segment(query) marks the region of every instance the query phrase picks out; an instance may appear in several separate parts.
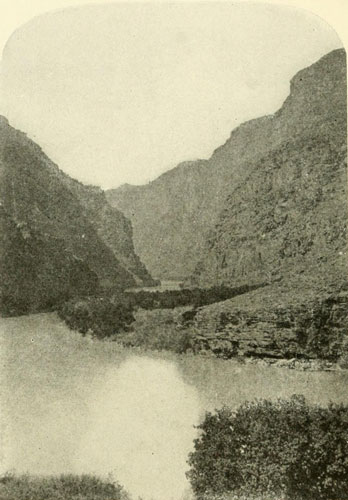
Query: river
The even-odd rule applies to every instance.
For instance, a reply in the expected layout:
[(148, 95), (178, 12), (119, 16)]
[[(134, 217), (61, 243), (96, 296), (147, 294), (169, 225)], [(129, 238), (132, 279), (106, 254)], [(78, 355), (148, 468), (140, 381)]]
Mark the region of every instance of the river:
[(182, 288), (183, 281), (173, 280), (161, 280), (159, 285), (150, 287), (143, 287), (145, 286), (137, 287), (133, 287), (126, 290), (126, 291), (131, 292), (147, 291), (148, 292), (160, 292), (177, 290), (181, 290)]
[(187, 469), (186, 460), (196, 434), (195, 426), (206, 412), (224, 404), (235, 407), (244, 401), (259, 397), (273, 398), (302, 393), (312, 402), (325, 404), (331, 401), (348, 403), (348, 372), (304, 372), (259, 365), (242, 365), (237, 362), (165, 353), (145, 353), (124, 349), (113, 342), (97, 341), (70, 331), (54, 314), (39, 314), (25, 317), (1, 319), (2, 413), (1, 421), (4, 440), (3, 446), (2, 469), (40, 474), (75, 473), (94, 473), (105, 476), (111, 473), (136, 499), (139, 495), (145, 500), (180, 500), (188, 489), (185, 473)]

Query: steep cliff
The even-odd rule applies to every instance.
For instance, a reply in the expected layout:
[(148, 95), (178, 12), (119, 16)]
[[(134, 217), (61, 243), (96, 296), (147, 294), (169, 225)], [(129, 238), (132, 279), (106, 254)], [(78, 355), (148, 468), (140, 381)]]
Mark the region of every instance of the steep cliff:
[[(282, 143), (247, 165), (248, 176), (231, 191), (217, 220), (207, 239), (203, 258), (196, 268), (194, 278), (199, 284), (271, 282), (274, 278), (286, 280), (289, 288), (321, 286), (320, 283), (336, 283), (338, 287), (347, 279), (347, 189), (346, 164), (347, 152), (346, 119), (346, 78), (345, 55), (343, 51), (335, 51), (295, 77), (291, 83), (292, 93), (282, 108), (273, 119), (275, 126), (284, 130)], [(301, 118), (301, 134), (288, 117), (289, 110), (293, 110), (292, 117)]]
[(23, 133), (12, 128), (5, 118), (0, 118), (0, 127), (0, 311), (5, 314), (17, 314), (48, 309), (59, 301), (75, 295), (93, 294), (100, 289), (113, 287), (123, 289), (149, 276), (133, 251), (131, 224), (115, 209), (109, 207), (102, 192), (83, 185), (69, 178), (52, 163), (39, 147)]
[[(290, 94), (279, 111), (272, 115), (246, 122), (233, 131), (226, 143), (215, 151), (210, 159), (183, 163), (145, 186), (123, 186), (107, 193), (108, 201), (126, 214), (132, 221), (136, 251), (154, 276), (166, 278), (186, 278), (192, 274), (195, 282), (204, 285), (219, 282), (231, 282), (268, 277), (272, 271), (277, 274), (281, 266), (275, 262), (281, 259), (283, 246), (285, 267), (290, 269), (291, 252), (296, 254), (299, 261), (306, 254), (305, 265), (314, 258), (316, 266), (321, 255), (320, 245), (326, 245), (329, 239), (338, 241), (323, 251), (322, 265), (327, 258), (327, 269), (334, 260), (337, 266), (344, 238), (342, 222), (345, 218), (344, 165), (346, 137), (346, 59), (344, 49), (339, 49), (330, 53), (311, 66), (299, 72), (291, 81)], [(272, 253), (268, 255), (269, 244), (282, 227), (287, 228), (283, 235), (277, 238)], [(315, 232), (316, 238), (310, 251), (304, 248)], [(302, 219), (302, 207), (306, 207)]]

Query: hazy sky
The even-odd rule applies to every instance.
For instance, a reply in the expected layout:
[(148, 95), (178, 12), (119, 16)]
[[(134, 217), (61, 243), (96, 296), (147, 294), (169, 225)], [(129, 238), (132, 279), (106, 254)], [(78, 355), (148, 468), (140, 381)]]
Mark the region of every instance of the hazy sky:
[(233, 128), (243, 121), (276, 111), (289, 93), (289, 80), (300, 69), (314, 62), (324, 54), (342, 45), (334, 30), (318, 17), (305, 11), (281, 6), (243, 3), (184, 3), (180, 4), (156, 3), (99, 4), (57, 11), (37, 17), (14, 32), (4, 50), (1, 66), (1, 113), (5, 114), (13, 125), (28, 133), (63, 170), (82, 181), (108, 187), (115, 187), (125, 182), (142, 184), (184, 160), (209, 157), (213, 150), (225, 141)]

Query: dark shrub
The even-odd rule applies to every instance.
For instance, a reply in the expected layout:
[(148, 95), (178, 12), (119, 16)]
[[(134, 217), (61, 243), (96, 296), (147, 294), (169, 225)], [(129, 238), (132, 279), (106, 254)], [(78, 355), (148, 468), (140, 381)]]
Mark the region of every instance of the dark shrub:
[(100, 338), (109, 337), (128, 328), (130, 324), (134, 321), (133, 310), (133, 306), (129, 303), (121, 296), (119, 300), (115, 297), (102, 297), (77, 300), (71, 300), (63, 304), (58, 311), (59, 315), (67, 324), (71, 328), (85, 334), (89, 332)]
[(100, 500), (130, 500), (127, 494), (119, 484), (88, 475), (77, 476), (73, 475), (51, 476), (44, 477), (26, 476), (5, 475), (0, 478), (0, 496), (1, 500)]
[(239, 457), (238, 442), (238, 438), (233, 431), (232, 423), (233, 419), (233, 415), (230, 409), (225, 407), (213, 414), (207, 413), (203, 422), (198, 428), (202, 431), (200, 437), (194, 441), (194, 445), (195, 451), (190, 454), (188, 463), (192, 468), (187, 474), (193, 489), (198, 499), (204, 498), (205, 494), (220, 494), (238, 489), (240, 483), (238, 459)]
[(299, 448), (296, 459), (289, 465), (287, 477), (287, 490), (289, 498), (297, 497), (309, 500), (314, 498), (318, 500), (346, 500), (348, 496), (348, 406), (331, 405), (326, 409), (317, 407), (311, 409), (308, 425), (308, 444)]
[(257, 495), (274, 494), (294, 500), (310, 499), (323, 500), (346, 500), (348, 496), (348, 407), (334, 405), (324, 408), (308, 405), (302, 397), (294, 396), (289, 400), (263, 401), (243, 404), (234, 414), (228, 407), (206, 415), (205, 419), (199, 427), (202, 431), (200, 436), (195, 442), (195, 450), (190, 454), (189, 461), (191, 468), (188, 475), (197, 498), (204, 498), (206, 494), (220, 494), (229, 492), (242, 495)]

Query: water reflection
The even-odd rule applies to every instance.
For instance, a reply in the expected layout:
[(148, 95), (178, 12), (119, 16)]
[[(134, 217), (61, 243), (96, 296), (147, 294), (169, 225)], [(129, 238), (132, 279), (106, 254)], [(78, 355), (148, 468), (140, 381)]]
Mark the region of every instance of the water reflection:
[(180, 499), (188, 486), (185, 476), (187, 456), (192, 447), (195, 431), (193, 424), (198, 424), (200, 413), (200, 404), (196, 390), (184, 383), (176, 366), (168, 361), (137, 357), (132, 357), (116, 368), (109, 368), (100, 387), (91, 399), (91, 414), (93, 423), (83, 437), (73, 470), (80, 473), (87, 471), (102, 475), (111, 472), (136, 497), (173, 500)]

